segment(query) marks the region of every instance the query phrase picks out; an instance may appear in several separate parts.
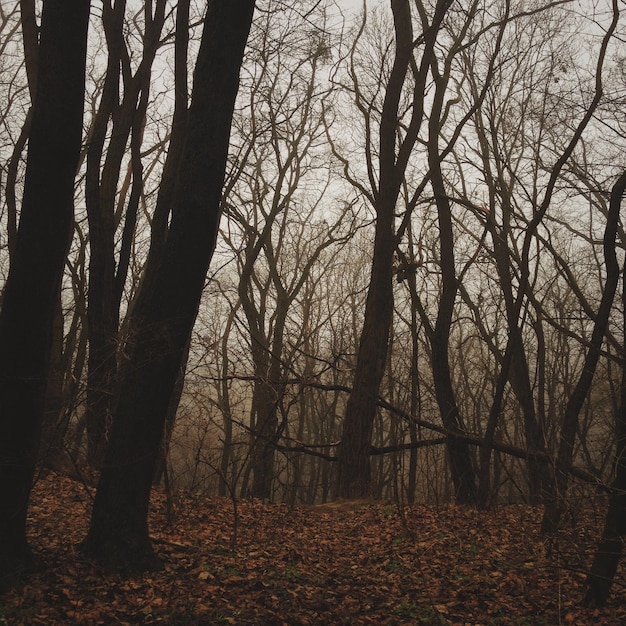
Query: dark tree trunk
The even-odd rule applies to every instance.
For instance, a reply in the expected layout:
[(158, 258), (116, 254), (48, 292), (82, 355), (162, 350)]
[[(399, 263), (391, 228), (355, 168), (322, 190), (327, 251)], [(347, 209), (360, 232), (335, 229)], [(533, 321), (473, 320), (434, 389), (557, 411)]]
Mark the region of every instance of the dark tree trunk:
[(183, 392), (187, 365), (190, 347), (190, 342), (188, 342), (183, 353), (176, 381), (171, 394), (167, 409), (160, 451), (153, 480), (153, 485), (159, 485), (162, 480), (167, 480), (167, 462), (178, 409)]
[[(380, 122), (378, 155), (379, 167), (378, 187), (373, 191), (373, 202), (376, 214), (374, 253), (363, 328), (358, 349), (353, 386), (348, 401), (343, 425), (338, 470), (336, 495), (345, 498), (371, 497), (371, 483), (369, 455), (379, 389), (383, 378), (387, 356), (389, 335), (393, 314), (393, 256), (399, 236), (395, 231), (395, 212), (401, 184), (424, 118), (424, 97), (430, 65), (434, 58), (436, 38), (449, 5), (447, 0), (439, 0), (434, 8), (432, 23), (428, 25), (426, 15), (418, 12), (422, 22), (424, 47), (420, 63), (413, 56), (415, 48), (412, 26), (411, 4), (406, 0), (391, 0), (395, 34), (395, 59), (386, 87)], [(409, 68), (413, 74), (411, 118), (398, 142), (398, 126), (400, 102)], [(416, 199), (406, 207), (405, 222), (415, 205)]]
[[(172, 207), (183, 152), (185, 137), (185, 127), (189, 97), (187, 64), (188, 58), (190, 0), (179, 0), (176, 10), (175, 45), (175, 105), (172, 123), (172, 131), (159, 187), (157, 201), (151, 225), (151, 240), (149, 252), (149, 263), (158, 264), (167, 236), (168, 222)], [(180, 366), (179, 373), (168, 406), (160, 453), (157, 463), (153, 484), (159, 484), (163, 479), (168, 484), (167, 458), (178, 409), (184, 388), (184, 381), (190, 346), (188, 341)], [(146, 117), (144, 108), (142, 117)]]
[(560, 442), (551, 497), (545, 508), (542, 523), (542, 533), (547, 534), (552, 533), (559, 529), (562, 516), (566, 509), (566, 494), (570, 470), (573, 461), (574, 447), (578, 425), (579, 413), (589, 392), (600, 356), (602, 346), (619, 280), (620, 271), (616, 251), (616, 237), (618, 229), (622, 198), (626, 189), (626, 172), (624, 172), (612, 188), (603, 242), (606, 273), (606, 279), (587, 352), (579, 379), (566, 406), (560, 436)]
[(277, 424), (277, 397), (275, 382), (270, 373), (272, 357), (272, 351), (264, 327), (264, 320), (249, 292), (249, 286), (256, 255), (247, 259), (240, 280), (239, 288), (240, 298), (248, 323), (253, 366), (255, 378), (252, 393), (252, 402), (250, 414), (250, 449), (248, 469), (248, 476), (252, 475), (252, 484), (245, 494), (262, 499), (269, 499), (271, 495), (271, 482), (273, 478), (273, 446)]
[[(420, 430), (416, 422), (420, 415), (422, 406), (421, 397), (419, 362), (420, 355), (419, 342), (420, 320), (419, 307), (420, 305), (415, 272), (411, 272), (406, 276), (411, 304), (410, 331), (411, 335), (410, 397), (410, 412), (409, 433), (410, 443), (414, 445), (409, 451), (409, 465), (407, 485), (407, 500), (410, 505), (415, 504), (417, 481), (418, 457), (419, 453), (416, 445), (421, 435)], [(410, 224), (408, 231), (409, 258), (402, 258), (402, 262), (408, 267), (417, 267), (423, 263), (422, 252), (418, 246), (418, 259), (415, 255), (412, 230)]]
[[(380, 125), (379, 186), (374, 199), (376, 214), (374, 249), (364, 319), (357, 356), (353, 385), (347, 403), (343, 425), (338, 467), (336, 495), (341, 498), (352, 499), (371, 496), (371, 479), (369, 453), (379, 390), (384, 373), (387, 358), (389, 334), (393, 315), (393, 256), (396, 244), (394, 213), (406, 162), (415, 140), (412, 133), (400, 149), (404, 154), (401, 160), (397, 154), (396, 139), (399, 103), (413, 51), (411, 12), (407, 0), (392, 0), (392, 7), (396, 39), (396, 56), (387, 86)], [(414, 121), (419, 125), (419, 114)]]
[(114, 204), (118, 178), (112, 166), (114, 158), (113, 152), (125, 153), (126, 135), (113, 135), (117, 139), (111, 147), (111, 158), (107, 157), (107, 165), (102, 170), (101, 165), (110, 117), (119, 104), (120, 65), (124, 44), (122, 30), (126, 2), (118, 2), (113, 9), (106, 1), (103, 5), (102, 18), (109, 50), (107, 70), (101, 100), (91, 128), (86, 157), (86, 206), (89, 225), (89, 286), (87, 315), (89, 344), (87, 377), (88, 381), (85, 416), (87, 436), (87, 453), (89, 464), (100, 469), (103, 460), (110, 417), (113, 388), (117, 366), (116, 356), (119, 313), (112, 298), (115, 281), (115, 231)]
[(169, 146), (161, 177), (157, 201), (151, 225), (149, 255), (155, 263), (157, 258), (161, 254), (167, 237), (168, 224), (179, 174), (186, 134), (185, 129), (189, 102), (188, 71), (189, 22), (190, 0), (178, 0), (176, 14), (174, 62), (174, 111), (172, 123), (172, 130)]
[[(125, 2), (117, 2), (113, 9), (105, 2), (103, 6), (103, 20), (109, 51), (108, 67), (101, 101), (95, 119), (87, 153), (86, 202), (90, 234), (89, 296), (88, 317), (89, 341), (88, 382), (86, 416), (89, 462), (96, 467), (101, 466), (107, 441), (107, 432), (110, 426), (114, 388), (117, 376), (117, 351), (121, 299), (129, 265), (138, 206), (143, 183), (140, 150), (150, 85), (151, 66), (159, 44), (159, 39), (165, 15), (165, 0), (157, 0), (153, 19), (147, 22), (142, 61), (135, 75), (124, 80), (125, 86), (122, 102), (118, 102), (121, 68), (124, 64), (125, 48), (123, 25)], [(131, 161), (133, 181), (125, 222), (119, 261), (116, 267), (115, 238), (120, 217), (116, 215), (116, 194), (122, 164), (131, 132)], [(102, 160), (105, 142), (110, 130), (110, 138), (103, 167)], [(109, 130), (109, 119), (113, 124)]]
[[(546, 453), (544, 425), (536, 411), (535, 407), (528, 363), (519, 327), (511, 319), (510, 329), (513, 352), (510, 375), (511, 384), (520, 404), (524, 420), (524, 429), (527, 449), (531, 452)], [(538, 503), (543, 502), (548, 494), (551, 481), (551, 469), (548, 463), (531, 457), (527, 462), (529, 487), (529, 498), (531, 503)]]
[[(434, 329), (430, 337), (435, 394), (442, 421), (447, 430), (452, 433), (461, 430), (461, 418), (452, 381), (449, 359), (451, 325), (458, 288), (455, 263), (454, 236), (452, 221), (452, 209), (446, 190), (441, 168), (441, 156), (438, 143), (440, 135), (440, 122), (448, 80), (447, 75), (441, 75), (433, 57), (432, 64), (436, 87), (429, 123), (428, 160), (431, 177), (431, 182), (437, 209), (439, 232), (439, 245), (441, 264), (441, 293), (438, 313)], [(447, 450), (455, 493), (456, 501), (461, 504), (475, 504), (477, 500), (476, 478), (468, 443), (450, 433), (447, 437)]]
[(228, 344), (232, 327), (240, 304), (236, 304), (230, 311), (221, 341), (220, 370), (222, 376), (217, 393), (220, 410), (224, 421), (224, 434), (222, 440), (222, 455), (220, 461), (220, 480), (217, 494), (224, 497), (235, 492), (238, 475), (235, 471), (230, 477), (229, 472), (233, 450), (233, 415), (230, 403), (230, 384), (228, 376), (229, 369)]
[(432, 355), (433, 375), (435, 382), (435, 394), (443, 423), (447, 431), (455, 434), (448, 434), (446, 438), (446, 446), (450, 467), (450, 471), (454, 487), (454, 494), (458, 504), (476, 504), (477, 498), (476, 476), (468, 443), (462, 437), (463, 433), (460, 427), (460, 417), (450, 374), (448, 355), (448, 343), (447, 338), (442, 339), (436, 335), (431, 342)]
[[(606, 604), (623, 551), (626, 534), (626, 365), (622, 361), (621, 396), (621, 404), (616, 416), (616, 442), (614, 472), (615, 476), (609, 499), (609, 504), (603, 533), (589, 574), (586, 581), (586, 588), (583, 602), (586, 607), (600, 607)], [(618, 193), (620, 200), (626, 188), (626, 173), (624, 173), (613, 190), (612, 201), (616, 201)], [(626, 274), (622, 273), (622, 296), (623, 322), (626, 322)]]
[[(272, 485), (274, 477), (274, 468), (276, 445), (280, 436), (279, 408), (284, 395), (285, 385), (281, 381), (283, 374), (281, 355), (283, 350), (284, 332), (289, 306), (289, 302), (284, 293), (279, 293), (276, 306), (275, 321), (271, 347), (255, 361), (255, 396), (256, 404), (255, 408), (256, 420), (254, 435), (255, 439), (251, 452), (253, 472), (251, 495), (263, 500), (272, 500)], [(257, 346), (257, 350), (264, 349)]]
[(274, 476), (275, 445), (278, 440), (278, 421), (277, 392), (274, 386), (261, 383), (259, 393), (255, 394), (258, 401), (255, 426), (253, 435), (254, 440), (251, 452), (252, 482), (249, 495), (265, 501), (272, 501), (272, 484)]
[(222, 378), (218, 395), (220, 407), (223, 417), (223, 443), (220, 464), (220, 476), (218, 493), (222, 498), (235, 492), (237, 476), (235, 471), (229, 478), (229, 470), (231, 463), (233, 440), (233, 419), (230, 398), (230, 391), (228, 375), (229, 367), (228, 345), (232, 327), (240, 304), (236, 304), (231, 310), (221, 342), (221, 360), (220, 369)]
[(337, 495), (341, 498), (354, 499), (371, 496), (370, 450), (373, 425), (377, 407), (378, 393), (384, 372), (388, 348), (388, 341), (393, 311), (392, 267), (395, 242), (392, 222), (395, 203), (380, 210), (377, 217), (373, 261), (365, 313), (365, 320), (361, 335), (352, 390), (348, 399), (342, 431), (338, 477)]
[(214, 248), (220, 216), (221, 196), (228, 150), (231, 121), (239, 82), (239, 71), (254, 9), (254, 0), (212, 0), (209, 4), (194, 76), (192, 100), (188, 115), (187, 132), (178, 185), (174, 198), (171, 224), (162, 253), (149, 260), (141, 288), (128, 325), (128, 361), (122, 365), (110, 442), (97, 489), (89, 532), (83, 545), (85, 552), (109, 566), (127, 569), (146, 569), (156, 564), (149, 537), (147, 518), (151, 485), (159, 452), (168, 405), (197, 313), (208, 267)]
[(615, 477), (612, 490), (609, 497), (609, 507), (601, 540), (598, 546), (590, 572), (586, 579), (583, 603), (587, 607), (601, 607), (606, 604), (623, 551), (626, 534), (626, 380), (622, 384), (622, 404), (617, 418), (619, 435), (616, 450)]
[(46, 0), (43, 5), (40, 46), (40, 60), (29, 145), (21, 217), (0, 314), (0, 457), (2, 464), (0, 475), (0, 572), (5, 576), (29, 563), (30, 555), (25, 533), (26, 513), (38, 450), (39, 435), (43, 417), (54, 320), (66, 254), (72, 233), (74, 185), (82, 134), (86, 47), (90, 2), (85, 0), (69, 3), (62, 0)]
[[(620, 491), (611, 493), (611, 499), (605, 523), (604, 531), (595, 556), (591, 570), (586, 580), (586, 587), (583, 602), (584, 606), (592, 608), (605, 606), (612, 586), (617, 568), (622, 556), (626, 531), (626, 470), (622, 461), (621, 476), (614, 484), (614, 489)], [(626, 447), (624, 439), (621, 440), (621, 452), (626, 454)], [(624, 415), (619, 419), (624, 420)]]
[[(509, 345), (506, 352), (511, 351), (509, 362), (504, 367), (507, 371), (510, 382), (522, 410), (527, 449), (532, 452), (545, 452), (545, 439), (543, 423), (539, 419), (535, 408), (529, 368), (516, 309), (512, 283), (512, 271), (510, 253), (506, 245), (509, 237), (511, 212), (508, 197), (503, 200), (503, 225), (501, 231), (497, 233), (495, 221), (491, 213), (488, 218), (488, 225), (491, 231), (496, 264), (505, 302), (509, 332)], [(529, 478), (529, 492), (531, 504), (543, 501), (548, 492), (550, 483), (550, 469), (548, 463), (531, 458), (527, 461)], [(500, 181), (500, 189), (506, 188), (504, 181)]]

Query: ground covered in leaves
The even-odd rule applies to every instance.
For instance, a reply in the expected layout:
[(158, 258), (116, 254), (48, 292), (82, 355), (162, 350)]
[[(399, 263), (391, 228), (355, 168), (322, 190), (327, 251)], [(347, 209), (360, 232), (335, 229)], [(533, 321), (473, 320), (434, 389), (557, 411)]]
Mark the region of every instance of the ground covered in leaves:
[(454, 506), (401, 508), (391, 503), (357, 503), (295, 508), (254, 502), (238, 502), (236, 515), (231, 500), (178, 495), (173, 520), (167, 521), (165, 496), (157, 491), (154, 496), (151, 528), (156, 547), (165, 564), (163, 570), (129, 578), (103, 571), (78, 553), (77, 546), (86, 531), (93, 490), (81, 483), (53, 474), (44, 474), (35, 485), (30, 515), (31, 541), (43, 566), (21, 586), (0, 597), (0, 624), (130, 624), (208, 625), (229, 624), (290, 625), (323, 624), (394, 624), (507, 625), (576, 624), (614, 625), (626, 623), (626, 573), (621, 569), (608, 607), (599, 611), (580, 608), (584, 570), (589, 567), (601, 527), (604, 510), (588, 506), (573, 519), (574, 525), (549, 542), (539, 534), (542, 509), (525, 506), (502, 506), (486, 513)]

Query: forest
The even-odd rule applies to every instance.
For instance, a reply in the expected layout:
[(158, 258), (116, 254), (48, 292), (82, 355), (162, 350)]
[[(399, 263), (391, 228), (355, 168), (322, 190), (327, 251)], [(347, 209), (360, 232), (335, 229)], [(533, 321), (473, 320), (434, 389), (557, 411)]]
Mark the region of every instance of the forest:
[[(520, 511), (537, 526), (536, 546), (584, 525), (589, 560), (580, 564), (579, 605), (598, 610), (624, 591), (620, 561), (626, 529), (626, 316), (625, 233), (620, 212), (626, 185), (626, 33), (622, 0), (78, 0), (3, 0), (0, 8), (0, 274), (0, 592), (33, 575), (47, 540), (41, 529), (41, 481), (54, 496), (76, 503), (67, 476), (92, 494), (76, 545), (82, 558), (108, 571), (142, 574), (163, 568), (161, 526), (201, 502), (221, 520), (232, 507), (233, 534), (250, 509), (279, 520), (328, 510), (367, 516), (382, 524), (393, 509), (402, 539), (418, 547), (420, 518), (440, 514), (442, 527), (460, 520), (495, 519), (514, 527), (512, 511)], [(408, 616), (417, 623), (456, 623), (436, 600), (438, 622)], [(556, 623), (573, 623), (562, 610)]]

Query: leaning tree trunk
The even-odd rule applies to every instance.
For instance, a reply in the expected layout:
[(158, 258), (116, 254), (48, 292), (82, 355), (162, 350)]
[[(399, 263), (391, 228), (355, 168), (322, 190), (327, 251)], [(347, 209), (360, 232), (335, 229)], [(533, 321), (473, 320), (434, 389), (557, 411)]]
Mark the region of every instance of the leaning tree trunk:
[[(606, 604), (623, 550), (626, 533), (626, 365), (622, 361), (621, 396), (621, 405), (616, 417), (615, 477), (609, 499), (609, 508), (606, 517), (604, 531), (589, 574), (586, 581), (586, 590), (583, 603), (588, 607), (600, 607)], [(611, 203), (621, 204), (621, 199), (626, 189), (626, 172), (624, 172), (612, 190)], [(623, 283), (622, 294), (623, 324), (626, 324), (626, 274), (622, 274)]]
[(555, 532), (559, 527), (562, 516), (566, 509), (566, 494), (568, 483), (569, 471), (572, 465), (579, 413), (589, 392), (600, 356), (601, 350), (612, 309), (613, 302), (618, 285), (620, 272), (616, 251), (616, 238), (618, 229), (622, 197), (626, 188), (626, 172), (624, 172), (612, 188), (603, 242), (606, 273), (606, 279), (582, 371), (575, 388), (566, 406), (560, 436), (560, 441), (551, 499), (546, 505), (542, 522), (542, 533), (547, 534)]
[(43, 5), (40, 41), (40, 59), (29, 144), (20, 222), (0, 314), (0, 456), (2, 468), (0, 475), (0, 571), (4, 577), (28, 564), (31, 557), (25, 534), (27, 508), (38, 450), (39, 435), (43, 417), (55, 313), (67, 251), (72, 234), (74, 181), (81, 146), (89, 0), (79, 0), (69, 3), (64, 0), (46, 0)]
[(254, 0), (211, 0), (209, 4), (195, 71), (192, 99), (188, 115), (187, 132), (177, 189), (174, 198), (171, 224), (162, 252), (147, 265), (142, 286), (129, 322), (128, 361), (122, 365), (111, 437), (97, 489), (89, 532), (83, 546), (86, 553), (110, 566), (128, 569), (147, 569), (156, 563), (149, 537), (147, 519), (151, 484), (160, 448), (167, 408), (197, 313), (209, 263), (215, 246), (233, 110), (239, 82), (239, 72), (254, 10)]
[(583, 602), (586, 607), (600, 607), (606, 604), (623, 551), (626, 534), (626, 375), (622, 375), (621, 405), (617, 418), (617, 442), (615, 454), (615, 477), (609, 499), (609, 506), (606, 517), (604, 530), (589, 574), (586, 580), (586, 589)]
[[(503, 226), (498, 230), (492, 213), (487, 218), (492, 237), (495, 261), (506, 309), (509, 340), (507, 351), (511, 350), (510, 361), (507, 365), (509, 380), (522, 410), (527, 450), (533, 452), (545, 453), (545, 442), (544, 425), (540, 420), (535, 409), (529, 366), (516, 310), (512, 279), (511, 254), (506, 244), (509, 240), (511, 212), (509, 198), (503, 198)], [(530, 503), (542, 502), (547, 494), (550, 483), (550, 469), (547, 463), (532, 457), (527, 460)], [(500, 188), (506, 188), (504, 181), (500, 179)]]

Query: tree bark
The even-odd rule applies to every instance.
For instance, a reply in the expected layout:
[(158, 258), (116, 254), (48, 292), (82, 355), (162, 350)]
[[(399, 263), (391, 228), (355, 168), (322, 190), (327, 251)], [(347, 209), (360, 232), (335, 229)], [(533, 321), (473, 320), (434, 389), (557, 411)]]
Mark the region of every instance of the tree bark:
[(27, 508), (38, 450), (39, 435), (43, 417), (55, 313), (67, 251), (72, 234), (74, 181), (81, 145), (89, 0), (68, 3), (63, 0), (46, 0), (43, 5), (37, 85), (29, 143), (21, 217), (0, 313), (0, 457), (2, 464), (0, 475), (0, 572), (5, 576), (29, 564), (31, 556), (25, 533)]
[(174, 196), (171, 224), (162, 253), (150, 260), (128, 326), (127, 361), (122, 366), (110, 442), (97, 489), (89, 532), (83, 546), (85, 552), (108, 566), (130, 570), (141, 570), (157, 564), (149, 538), (147, 519), (151, 484), (159, 452), (168, 404), (197, 313), (209, 263), (214, 249), (221, 211), (221, 196), (229, 144), (230, 128), (239, 81), (239, 71), (254, 9), (254, 0), (214, 0), (209, 2), (196, 68), (178, 187)]

